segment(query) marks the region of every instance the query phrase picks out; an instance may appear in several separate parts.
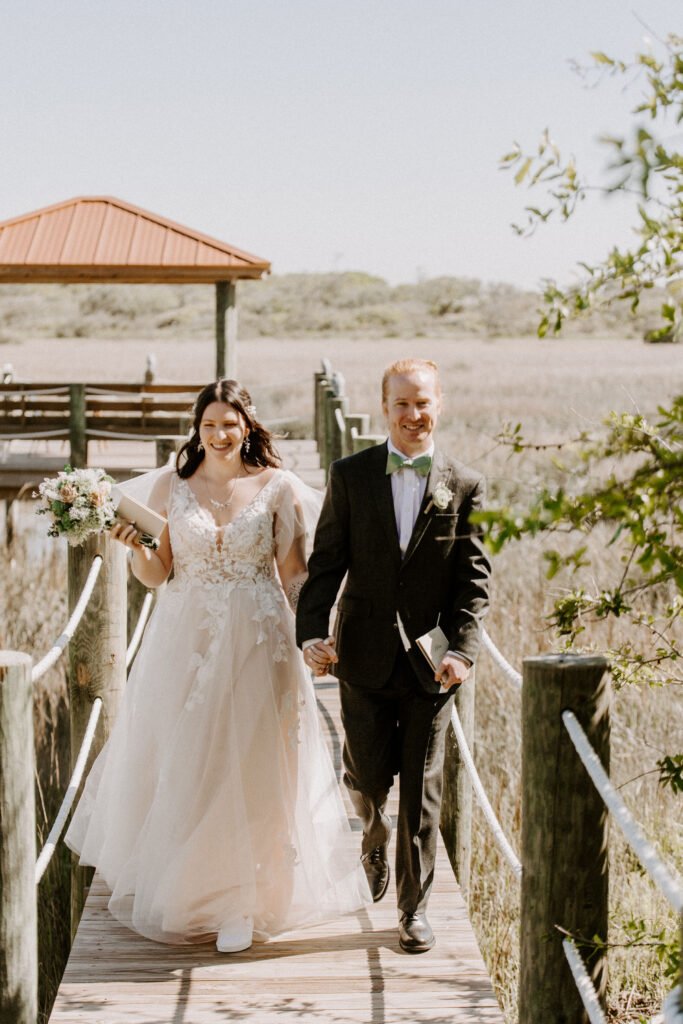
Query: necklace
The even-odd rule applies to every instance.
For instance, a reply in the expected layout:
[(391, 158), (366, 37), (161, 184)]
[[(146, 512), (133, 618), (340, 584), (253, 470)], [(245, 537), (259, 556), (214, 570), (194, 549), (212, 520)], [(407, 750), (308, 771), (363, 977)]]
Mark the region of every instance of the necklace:
[(205, 474), (201, 474), (203, 479), (209, 503), (217, 509), (224, 509), (229, 508), (232, 503), (234, 496), (238, 477), (233, 478), (233, 485), (228, 499), (221, 502), (211, 497), (211, 495), (208, 484), (208, 480)]

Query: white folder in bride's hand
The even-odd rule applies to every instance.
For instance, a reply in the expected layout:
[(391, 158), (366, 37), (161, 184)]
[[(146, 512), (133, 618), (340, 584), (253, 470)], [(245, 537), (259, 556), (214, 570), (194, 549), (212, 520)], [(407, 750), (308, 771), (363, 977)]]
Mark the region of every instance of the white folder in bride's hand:
[[(434, 628), (416, 639), (416, 644), (434, 671), (435, 673), (449, 648), (448, 638), (438, 624)], [(444, 693), (448, 692), (448, 688), (442, 686), (439, 692)]]

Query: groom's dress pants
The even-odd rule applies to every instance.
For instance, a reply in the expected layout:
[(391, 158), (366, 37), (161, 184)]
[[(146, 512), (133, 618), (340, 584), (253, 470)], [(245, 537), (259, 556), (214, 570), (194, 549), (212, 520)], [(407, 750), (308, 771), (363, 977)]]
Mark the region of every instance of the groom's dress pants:
[(392, 672), (385, 685), (377, 689), (362, 688), (340, 681), (342, 719), (345, 731), (344, 753), (344, 781), (363, 827), (362, 853), (366, 854), (389, 840), (393, 825), (385, 809), (394, 774), (399, 774), (399, 809), (397, 826), (396, 879), (399, 910), (411, 914), (425, 911), (432, 886), (441, 801), (445, 737), (453, 700), (452, 695), (430, 695), (421, 687), (404, 650), (400, 648)]

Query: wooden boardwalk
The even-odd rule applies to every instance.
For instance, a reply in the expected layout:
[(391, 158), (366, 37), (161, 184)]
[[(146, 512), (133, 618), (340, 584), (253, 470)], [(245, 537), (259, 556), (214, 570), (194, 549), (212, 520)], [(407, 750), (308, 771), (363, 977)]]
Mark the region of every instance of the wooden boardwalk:
[[(147, 941), (113, 920), (107, 909), (108, 892), (96, 875), (50, 1019), (53, 1024), (246, 1024), (280, 1024), (292, 1020), (323, 1024), (455, 1024), (462, 1022), (504, 1023), (444, 848), (441, 844), (429, 914), (438, 942), (428, 954), (404, 954), (397, 943), (397, 916), (393, 881), (384, 899), (366, 910), (326, 925), (297, 930), (238, 954), (218, 954), (214, 946), (172, 947)], [(335, 682), (326, 679), (316, 684), (320, 709), (338, 771), (341, 736), (338, 692)], [(361, 846), (357, 820), (346, 804), (355, 831), (351, 838), (354, 850)], [(396, 812), (396, 795), (389, 811)]]

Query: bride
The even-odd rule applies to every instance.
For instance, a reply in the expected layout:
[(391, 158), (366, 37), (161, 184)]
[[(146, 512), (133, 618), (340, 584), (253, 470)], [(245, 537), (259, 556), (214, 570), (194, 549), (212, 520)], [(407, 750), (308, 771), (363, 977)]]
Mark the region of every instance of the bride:
[(148, 504), (169, 519), (157, 552), (139, 546), (133, 524), (119, 523), (111, 529), (114, 536), (133, 550), (132, 569), (143, 585), (158, 587), (174, 571), (148, 624), (112, 734), (92, 768), (65, 840), (83, 864), (96, 865), (112, 893), (109, 906), (113, 915), (139, 933), (157, 941), (180, 944), (215, 940), (221, 952), (235, 952), (279, 933), (359, 909), (371, 899), (361, 863), (346, 852), (349, 826), (319, 723), (312, 683), (295, 644), (293, 608), (306, 574), (303, 483), (281, 468), (268, 431), (258, 421), (248, 393), (236, 381), (223, 379), (202, 389), (196, 401), (192, 435), (179, 452), (176, 467), (157, 472)]

